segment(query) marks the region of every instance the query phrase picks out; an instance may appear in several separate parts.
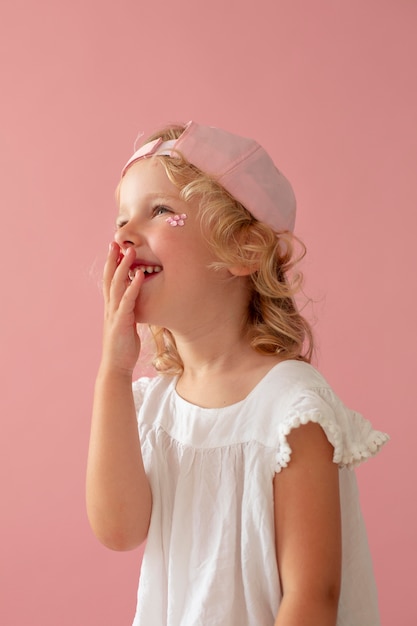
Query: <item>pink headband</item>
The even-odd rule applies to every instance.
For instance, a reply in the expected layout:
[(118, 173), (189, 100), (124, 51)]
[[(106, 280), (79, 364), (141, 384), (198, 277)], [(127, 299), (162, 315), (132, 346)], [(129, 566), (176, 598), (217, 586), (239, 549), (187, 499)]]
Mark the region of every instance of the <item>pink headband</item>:
[(295, 222), (296, 203), (294, 194), (290, 183), (276, 167), (266, 151), (256, 141), (232, 134), (217, 128), (200, 125), (191, 121), (186, 126), (184, 131), (178, 139), (167, 141), (157, 139), (144, 145), (132, 155), (122, 171), (122, 177), (130, 165), (139, 160), (154, 155), (161, 155), (175, 157), (178, 153), (190, 163), (214, 179), (237, 200), (258, 220), (265, 223), (277, 231), (293, 231)]

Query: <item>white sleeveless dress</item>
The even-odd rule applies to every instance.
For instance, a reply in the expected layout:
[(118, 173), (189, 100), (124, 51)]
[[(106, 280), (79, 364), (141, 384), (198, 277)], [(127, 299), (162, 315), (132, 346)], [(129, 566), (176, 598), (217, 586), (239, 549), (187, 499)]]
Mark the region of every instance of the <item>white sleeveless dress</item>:
[(320, 424), (334, 449), (334, 462), (339, 465), (343, 543), (342, 580), (337, 626), (380, 626), (377, 596), (365, 529), (360, 509), (355, 475), (352, 468), (377, 452), (388, 439), (388, 435), (374, 430), (369, 422), (344, 406), (321, 375), (310, 364), (292, 360), (282, 362), (273, 367), (244, 400), (225, 408), (205, 409), (188, 403), (175, 392), (176, 377), (141, 378), (133, 384), (144, 463), (152, 487), (153, 506), (151, 520), (140, 577), (136, 615), (132, 626), (273, 626), (282, 597), (275, 551), (273, 496), (273, 476), (287, 466), (292, 458), (286, 435), (294, 428), (311, 421)]

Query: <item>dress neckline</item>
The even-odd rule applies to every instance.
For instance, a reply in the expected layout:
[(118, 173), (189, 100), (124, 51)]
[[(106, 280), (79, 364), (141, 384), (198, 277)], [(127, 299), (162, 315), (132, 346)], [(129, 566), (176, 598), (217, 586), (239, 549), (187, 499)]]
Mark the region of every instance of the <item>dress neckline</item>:
[(267, 380), (272, 374), (277, 369), (285, 363), (306, 363), (295, 359), (286, 359), (281, 361), (280, 361), (271, 367), (264, 375), (254, 386), (244, 398), (236, 402), (220, 407), (203, 407), (197, 404), (191, 402), (182, 397), (177, 391), (176, 386), (179, 378), (177, 375), (173, 380), (173, 394), (176, 402), (190, 409), (195, 410), (209, 412), (213, 412), (225, 410), (233, 410), (249, 400)]

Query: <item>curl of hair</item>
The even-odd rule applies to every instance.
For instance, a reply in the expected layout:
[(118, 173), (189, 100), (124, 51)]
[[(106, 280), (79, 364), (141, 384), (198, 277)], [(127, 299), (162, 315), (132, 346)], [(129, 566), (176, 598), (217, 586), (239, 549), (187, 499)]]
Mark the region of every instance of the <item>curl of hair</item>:
[[(249, 283), (251, 291), (251, 298), (247, 315), (247, 331), (253, 348), (264, 355), (278, 354), (284, 359), (294, 359), (311, 362), (313, 350), (313, 335), (310, 325), (298, 309), (295, 298), (302, 288), (302, 275), (296, 266), (306, 253), (305, 245), (291, 232), (275, 232), (272, 228), (256, 219), (215, 180), (188, 162), (179, 154), (175, 157), (155, 156), (164, 166), (168, 177), (179, 189), (181, 198), (185, 201), (198, 200), (202, 231), (218, 260), (211, 266), (215, 269), (242, 266), (250, 268)], [(168, 329), (152, 326), (150, 328), (156, 347), (156, 353), (153, 363), (158, 371), (168, 374), (180, 374), (184, 368), (172, 334)], [(179, 137), (185, 127), (177, 125), (168, 127), (152, 135), (147, 141), (160, 137), (165, 141)], [(300, 249), (297, 255), (296, 246)]]

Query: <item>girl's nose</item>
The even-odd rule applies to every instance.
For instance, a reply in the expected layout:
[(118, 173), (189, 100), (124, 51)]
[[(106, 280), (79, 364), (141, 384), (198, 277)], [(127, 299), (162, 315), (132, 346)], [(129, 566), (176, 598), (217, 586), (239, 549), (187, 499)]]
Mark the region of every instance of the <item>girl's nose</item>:
[(135, 247), (139, 246), (141, 242), (141, 238), (139, 234), (132, 229), (131, 229), (127, 224), (123, 226), (118, 228), (115, 234), (115, 240), (122, 250), (131, 247)]

